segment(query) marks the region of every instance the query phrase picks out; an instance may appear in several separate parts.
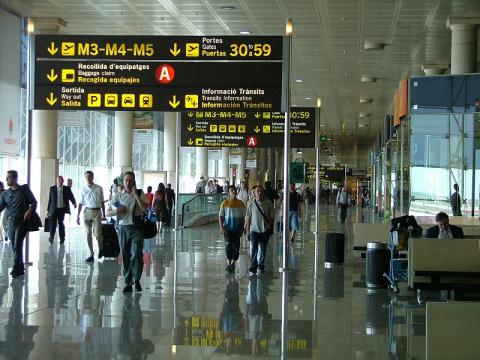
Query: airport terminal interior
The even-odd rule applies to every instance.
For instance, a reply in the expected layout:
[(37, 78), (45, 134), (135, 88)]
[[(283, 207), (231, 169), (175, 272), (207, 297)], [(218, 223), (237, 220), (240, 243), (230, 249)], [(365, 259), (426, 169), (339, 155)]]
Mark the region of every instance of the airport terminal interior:
[[(480, 321), (480, 1), (471, 0), (0, 0), (0, 182), (0, 272), (0, 359), (221, 359), (225, 358), (332, 359), (479, 359), (478, 325)], [(246, 212), (267, 238), (264, 269), (252, 264), (251, 252), (260, 231), (240, 235), (236, 267), (227, 267), (227, 253), (232, 251), (231, 233), (222, 230), (246, 215), (231, 205), (232, 184)], [(36, 200), (36, 212), (42, 224), (28, 232), (21, 248), (25, 271), (17, 267), (20, 240), (9, 234), (24, 227), (23, 214), (19, 216), (9, 169), (18, 171), (18, 184), (27, 184)], [(145, 220), (158, 225), (156, 236), (146, 238), (121, 212), (121, 195), (136, 198), (130, 177), (134, 176), (136, 189), (153, 190)], [(103, 206), (113, 212), (103, 220), (104, 248), (101, 253), (95, 226), (91, 253), (84, 225), (92, 213), (101, 218)], [(129, 261), (124, 261), (125, 231), (139, 232), (143, 243)], [(65, 232), (49, 233), (47, 228), (69, 202), (71, 212), (64, 215)], [(128, 288), (126, 268), (134, 265), (143, 260), (140, 283)], [(90, 193), (88, 170), (104, 193), (101, 201)], [(270, 201), (274, 217), (268, 218), (261, 211)], [(256, 186), (265, 186), (268, 202)], [(174, 192), (165, 192), (159, 184), (169, 185)], [(114, 255), (106, 256), (107, 244), (113, 248)], [(76, 200), (65, 199), (66, 188)], [(60, 175), (65, 185), (56, 187)]]

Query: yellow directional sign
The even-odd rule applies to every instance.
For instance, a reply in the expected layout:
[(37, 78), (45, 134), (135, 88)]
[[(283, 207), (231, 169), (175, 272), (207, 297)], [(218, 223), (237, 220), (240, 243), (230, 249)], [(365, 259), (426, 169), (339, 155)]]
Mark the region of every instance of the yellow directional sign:
[(269, 133), (271, 132), (271, 128), (270, 125), (263, 125), (263, 133)]
[(73, 69), (62, 69), (61, 75), (62, 81), (67, 83), (70, 82), (74, 82), (75, 80), (75, 70)]
[(236, 125), (232, 124), (228, 125), (228, 132), (231, 133), (235, 133), (236, 131)]
[(52, 92), (51, 94), (50, 92), (49, 97), (46, 98), (46, 99), (49, 104), (49, 105), (53, 106), (57, 101), (57, 98), (53, 96), (55, 95)]
[(174, 49), (170, 48), (170, 53), (174, 56), (176, 57), (181, 51), (182, 50), (178, 48), (177, 43), (174, 43), (173, 48)]
[(47, 50), (50, 54), (51, 55), (55, 55), (57, 53), (58, 49), (55, 45), (54, 42), (51, 42), (49, 48), (48, 46)]
[(244, 125), (238, 125), (238, 132), (241, 133), (245, 133), (246, 131), (246, 126)]
[(172, 100), (169, 100), (169, 102), (170, 106), (174, 109), (180, 105), (180, 101), (177, 101), (176, 95), (173, 95), (173, 96)]
[(190, 124), (189, 125), (187, 128), (190, 132), (195, 128)]
[(118, 105), (118, 94), (111, 93), (107, 93), (106, 95), (105, 93), (105, 99), (104, 101), (105, 107), (117, 107)]
[(139, 104), (140, 108), (152, 108), (153, 106), (153, 95), (151, 94), (140, 94), (139, 99)]
[(270, 119), (271, 117), (271, 113), (269, 112), (264, 112), (263, 115), (263, 119)]
[(51, 69), (49, 74), (47, 74), (47, 77), (50, 82), (54, 82), (58, 77), (58, 76), (53, 69)]
[(219, 132), (227, 132), (227, 125), (219, 125)]
[(218, 126), (216, 125), (212, 125), (214, 124), (210, 125), (210, 132), (216, 132), (214, 133), (218, 132)]
[(187, 143), (189, 144), (187, 145), (191, 145), (189, 146), (193, 145), (194, 141), (190, 138)]
[(87, 95), (87, 106), (90, 107), (100, 107), (101, 105), (101, 94), (96, 93), (92, 93)]
[(255, 118), (257, 118), (257, 119), (261, 117), (261, 114), (257, 112), (255, 114)]
[(192, 116), (196, 115), (192, 112), (188, 112), (188, 116), (190, 117), (194, 117)]
[(203, 138), (196, 138), (195, 141), (195, 145), (200, 146), (204, 145), (203, 144)]
[(185, 108), (198, 108), (198, 95), (188, 94), (190, 95), (185, 95)]
[(75, 43), (73, 42), (62, 42), (61, 49), (62, 56), (75, 56)]
[(259, 133), (261, 130), (257, 125), (254, 129), (255, 134), (256, 133)]
[(122, 94), (122, 107), (129, 108), (131, 108), (135, 107), (135, 94)]
[(186, 56), (189, 57), (198, 57), (199, 55), (199, 49), (200, 47), (199, 43), (186, 43)]

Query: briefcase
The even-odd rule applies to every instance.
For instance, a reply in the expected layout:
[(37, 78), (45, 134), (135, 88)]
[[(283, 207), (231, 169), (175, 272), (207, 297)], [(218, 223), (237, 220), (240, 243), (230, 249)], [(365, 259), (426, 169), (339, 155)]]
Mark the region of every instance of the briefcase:
[(51, 224), (51, 219), (50, 217), (46, 217), (44, 221), (44, 232), (50, 232)]

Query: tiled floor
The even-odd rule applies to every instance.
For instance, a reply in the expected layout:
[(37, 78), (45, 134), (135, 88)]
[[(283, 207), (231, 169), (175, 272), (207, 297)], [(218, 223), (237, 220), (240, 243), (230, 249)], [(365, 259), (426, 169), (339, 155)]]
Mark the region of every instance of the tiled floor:
[[(29, 258), (32, 263), (24, 280), (12, 280), (8, 274), (12, 263), (12, 254), (9, 242), (0, 247), (0, 358), (11, 359), (181, 359), (260, 358), (290, 358), (313, 359), (386, 359), (425, 358), (425, 309), (412, 306), (416, 299), (403, 286), (397, 302), (392, 304), (386, 290), (368, 291), (365, 286), (365, 262), (351, 251), (351, 221), (343, 227), (335, 222), (336, 209), (322, 205), (321, 226), (322, 234), (316, 239), (312, 232), (314, 225), (313, 213), (302, 225), (302, 232), (290, 250), (290, 270), (287, 274), (278, 271), (282, 256), (282, 244), (277, 236), (270, 241), (267, 273), (249, 278), (247, 242), (243, 242), (240, 260), (235, 274), (228, 275), (225, 271), (224, 246), (216, 224), (177, 232), (167, 231), (155, 239), (145, 241), (145, 268), (142, 280), (144, 291), (140, 294), (124, 295), (120, 260), (101, 260), (89, 265), (83, 261), (88, 255), (84, 237), (80, 229), (75, 227), (67, 228), (68, 239), (64, 246), (48, 243), (47, 233), (33, 233), (30, 238)], [(324, 268), (324, 233), (334, 231), (347, 232), (345, 264), (341, 267)], [(349, 214), (349, 219), (370, 217), (357, 211)], [(282, 313), (287, 309), (286, 326), (282, 326)], [(315, 245), (320, 255), (315, 262)]]

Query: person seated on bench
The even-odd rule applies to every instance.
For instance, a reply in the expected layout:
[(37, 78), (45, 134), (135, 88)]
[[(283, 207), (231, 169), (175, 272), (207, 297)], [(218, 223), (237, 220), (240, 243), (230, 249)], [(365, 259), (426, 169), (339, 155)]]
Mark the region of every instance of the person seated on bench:
[(464, 238), (463, 228), (453, 225), (449, 225), (449, 218), (447, 214), (443, 212), (439, 212), (435, 218), (437, 225), (432, 227), (428, 228), (426, 232), (426, 238), (450, 239), (459, 238)]

